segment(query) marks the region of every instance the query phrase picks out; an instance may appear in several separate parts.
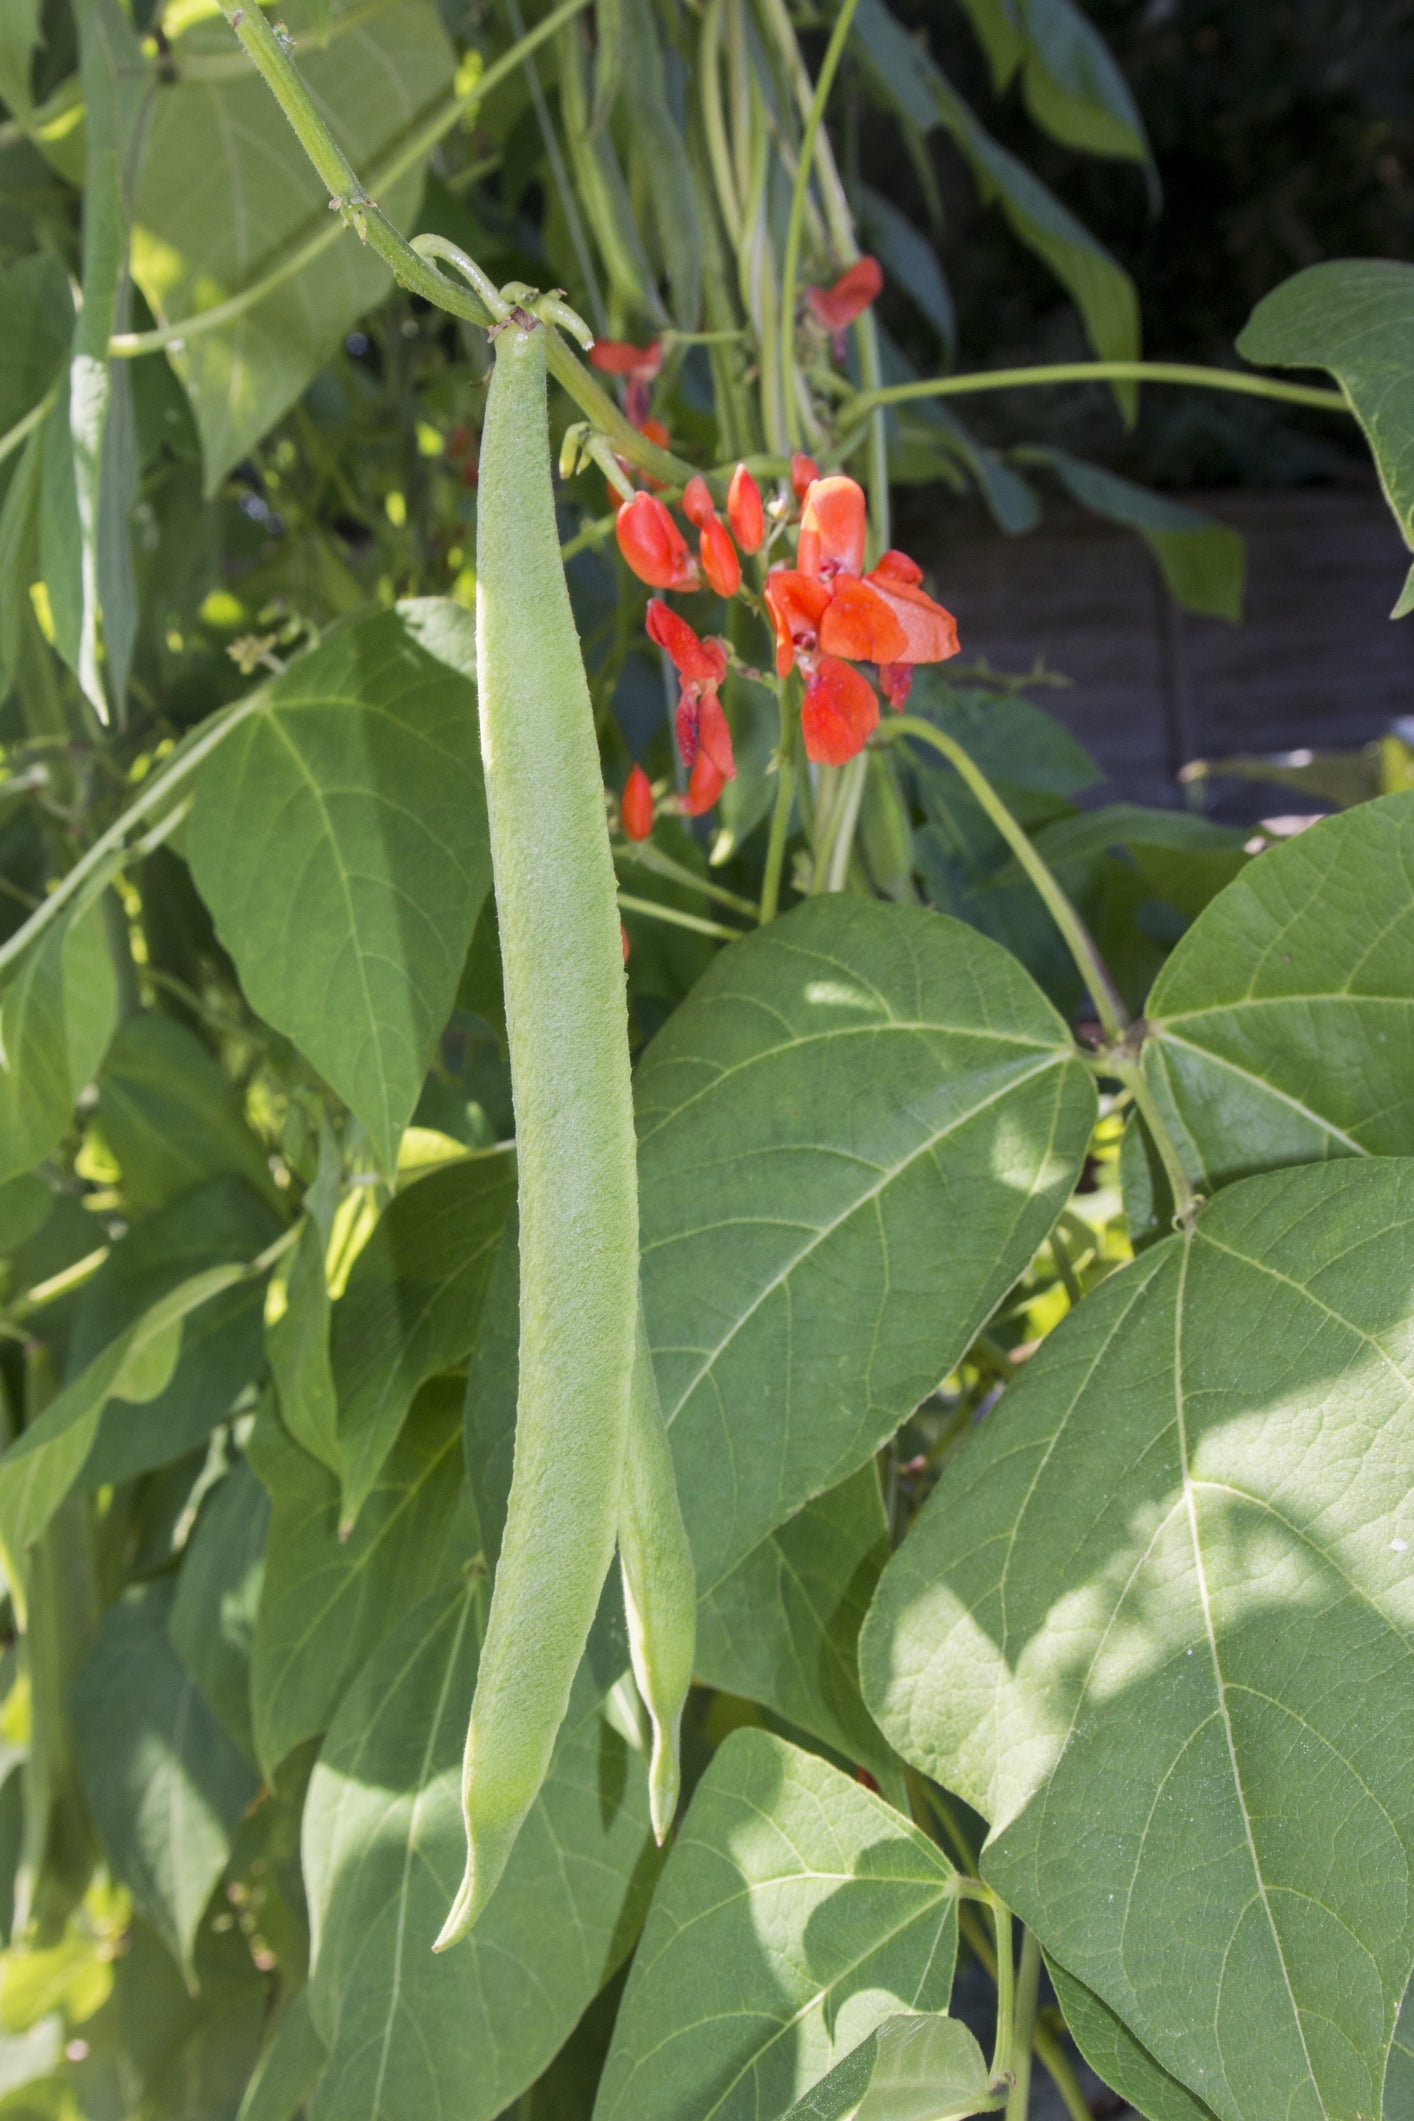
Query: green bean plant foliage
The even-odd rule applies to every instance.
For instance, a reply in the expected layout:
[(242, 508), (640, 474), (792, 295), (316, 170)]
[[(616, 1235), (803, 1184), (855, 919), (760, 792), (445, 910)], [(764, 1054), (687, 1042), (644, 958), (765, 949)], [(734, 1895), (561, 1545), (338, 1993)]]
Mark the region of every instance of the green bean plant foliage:
[[(1035, 435), (998, 449), (948, 400), (1100, 382), (1131, 421), (1144, 388), (1226, 390), (1353, 420), (1414, 551), (1414, 267), (1382, 259), (1320, 263), (1265, 296), (1223, 369), (1146, 359), (1125, 271), (953, 84), (985, 77), (1022, 124), (1158, 193), (1141, 114), (1079, 0), (968, 0), (924, 34), (880, 0), (289, 0), (6, 0), (0, 47), (0, 2115), (42, 2121), (889, 2121), (1133, 2111), (1157, 2121), (1411, 2121), (1414, 2084), (1414, 797), (1390, 747), (1386, 788), (1288, 838), (1113, 799), (1044, 688), (974, 659), (967, 614), (893, 539), (896, 494), (975, 495), (1017, 536), (1056, 490), (1141, 536), (1177, 602), (1235, 620), (1242, 546), (1226, 528)], [(949, 288), (938, 156), (971, 171), (993, 239), (1051, 277), (1067, 318), (1044, 367), (967, 366)]]

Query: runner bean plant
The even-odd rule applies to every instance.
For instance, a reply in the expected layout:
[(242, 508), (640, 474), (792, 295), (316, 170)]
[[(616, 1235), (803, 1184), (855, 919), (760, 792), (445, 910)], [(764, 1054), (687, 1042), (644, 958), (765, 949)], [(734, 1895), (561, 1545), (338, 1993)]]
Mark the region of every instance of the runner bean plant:
[[(1151, 389), (1245, 393), (1355, 424), (1414, 550), (1414, 266), (1376, 259), (1316, 264), (1263, 299), (1224, 369), (1145, 359), (1124, 271), (951, 85), (965, 37), (1042, 133), (1154, 184), (1141, 115), (1076, 0), (970, 0), (925, 36), (877, 0), (503, 1), (13, 0), (0, 33), (0, 2112), (63, 2121), (902, 2121), (1130, 2108), (1157, 2121), (1403, 2121), (1414, 2112), (1414, 1657), (1414, 788), (1390, 744), (1382, 793), (1289, 836), (1093, 797), (1099, 771), (1026, 676), (982, 663), (931, 538), (893, 542), (898, 489), (920, 526), (967, 488), (1019, 535), (1051, 486), (1135, 531), (1179, 603), (1234, 619), (1242, 553), (1231, 531), (1046, 441), (988, 445), (948, 400), (1101, 385), (1127, 420)], [(1024, 369), (964, 364), (944, 273), (949, 240), (865, 179), (868, 115), (882, 116), (927, 213), (943, 144), (1071, 303), (1077, 358)]]

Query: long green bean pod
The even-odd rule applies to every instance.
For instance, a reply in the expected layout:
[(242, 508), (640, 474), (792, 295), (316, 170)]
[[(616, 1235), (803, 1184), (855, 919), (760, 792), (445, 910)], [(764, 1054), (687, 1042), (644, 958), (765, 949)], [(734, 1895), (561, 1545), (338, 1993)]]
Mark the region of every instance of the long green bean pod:
[(477, 554), (477, 639), (479, 706), (517, 1134), (520, 1247), (520, 1351), (514, 1472), (464, 1757), (462, 1796), (468, 1846), (466, 1873), (436, 1948), (464, 1936), (489, 1898), (545, 1775), (617, 1537), (638, 1308), (637, 1189), (621, 936), (592, 709), (562, 567), (551, 481), (547, 420), (545, 328), (516, 309), (497, 336), (480, 459)]
[(662, 1844), (675, 1811), (680, 1785), (679, 1736), (682, 1711), (693, 1675), (696, 1610), (695, 1577), (640, 1306), (620, 1516), (620, 1556), (631, 1657), (636, 1684), (650, 1718), (653, 1734), (649, 1784), (650, 1809), (655, 1839)]

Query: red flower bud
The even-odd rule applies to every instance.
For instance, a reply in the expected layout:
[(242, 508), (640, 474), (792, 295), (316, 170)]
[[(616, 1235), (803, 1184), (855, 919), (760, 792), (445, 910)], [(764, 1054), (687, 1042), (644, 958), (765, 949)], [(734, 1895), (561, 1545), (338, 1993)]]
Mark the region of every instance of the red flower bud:
[(811, 313), (826, 330), (833, 334), (840, 333), (877, 299), (883, 284), (882, 270), (874, 258), (865, 256), (851, 266), (827, 289), (811, 286), (805, 288), (805, 298)]
[(588, 357), (590, 365), (602, 373), (631, 376), (637, 374), (651, 379), (661, 368), (663, 356), (660, 342), (654, 341), (643, 347), (630, 343), (612, 340), (597, 340), (589, 349)]
[(628, 838), (636, 842), (646, 840), (652, 831), (654, 816), (654, 803), (651, 785), (641, 766), (635, 764), (629, 774), (621, 797), (620, 812), (623, 829)]
[(810, 487), (820, 476), (818, 468), (813, 459), (801, 452), (792, 454), (790, 461), (790, 477), (793, 490), (797, 498), (803, 501)]
[(654, 496), (641, 491), (619, 508), (616, 520), (616, 536), (620, 552), (633, 573), (650, 586), (659, 589), (690, 589), (698, 586), (698, 572), (682, 536), (664, 504)]
[(877, 698), (866, 680), (852, 666), (829, 655), (823, 655), (807, 685), (801, 716), (807, 757), (816, 764), (841, 765), (857, 755), (880, 720)]
[(728, 660), (725, 650), (714, 641), (702, 641), (689, 624), (658, 598), (651, 598), (647, 606), (645, 628), (651, 640), (666, 652), (685, 684), (700, 689), (717, 687), (726, 675)]
[(711, 494), (706, 482), (700, 475), (694, 475), (688, 482), (683, 491), (681, 503), (682, 509), (689, 522), (700, 529), (712, 518), (715, 512)]
[(728, 520), (737, 545), (745, 554), (755, 554), (764, 540), (764, 517), (760, 489), (745, 463), (739, 463), (731, 479), (728, 495)]
[(701, 816), (719, 800), (725, 780), (705, 749), (699, 751), (692, 771), (688, 790), (683, 802), (683, 808), (688, 816)]
[(740, 562), (728, 531), (714, 513), (700, 528), (699, 553), (703, 572), (713, 590), (721, 597), (729, 599), (735, 596), (741, 584)]

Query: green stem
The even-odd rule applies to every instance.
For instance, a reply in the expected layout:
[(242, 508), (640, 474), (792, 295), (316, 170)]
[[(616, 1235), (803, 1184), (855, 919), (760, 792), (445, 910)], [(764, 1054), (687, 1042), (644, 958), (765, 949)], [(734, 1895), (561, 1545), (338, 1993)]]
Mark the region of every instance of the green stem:
[(1097, 1058), (1095, 1064), (1099, 1072), (1116, 1077), (1130, 1093), (1163, 1164), (1173, 1197), (1177, 1223), (1190, 1228), (1203, 1201), (1183, 1163), (1182, 1157), (1171, 1131), (1158, 1105), (1139, 1058), (1126, 1046), (1113, 1046)]
[(621, 910), (649, 918), (696, 933), (730, 941), (738, 940), (744, 931), (704, 917), (694, 915), (652, 900), (643, 899), (619, 890), (618, 903)]
[(504, 0), (508, 19), (522, 54), (522, 66), (541, 136), (587, 297), (597, 337), (607, 334), (607, 314), (575, 193), (551, 119), (532, 50), (525, 49), (527, 38), (519, 0)]
[(997, 2002), (996, 2007), (996, 2027), (990, 2081), (994, 2090), (1012, 2079), (1015, 1975), (1011, 1913), (994, 1894), (990, 1904), (995, 1933)]
[(890, 719), (878, 732), (886, 740), (905, 738), (929, 744), (952, 764), (1007, 843), (1050, 912), (1089, 991), (1108, 1039), (1120, 1045), (1130, 1024), (1127, 1011), (1092, 937), (1065, 891), (1033, 843), (973, 760), (952, 737), (928, 722), (911, 716)]
[(1023, 1929), (1020, 1962), (1015, 1991), (1012, 2054), (1013, 2085), (1005, 2111), (1005, 2121), (1026, 2121), (1029, 2103), (1031, 2054), (1034, 2035), (1041, 1957), (1038, 1939), (1030, 1929)]
[[(471, 289), (454, 286), (402, 236), (365, 191), (312, 101), (294, 62), (259, 6), (220, 0), (222, 11), (278, 101), (331, 195), (331, 204), (393, 272), (400, 284), (447, 312), (484, 327), (494, 321), (484, 302)], [(681, 485), (692, 475), (693, 467), (640, 434), (554, 329), (546, 329), (546, 352), (549, 369), (596, 428), (610, 437), (617, 453), (669, 484)], [(537, 41), (585, 1), (571, 0), (537, 27)]]
[(778, 781), (768, 841), (758, 920), (764, 925), (774, 919), (778, 910), (784, 858), (794, 798), (796, 773), (794, 752), (796, 729), (795, 717), (788, 700), (787, 684), (783, 680), (779, 685), (780, 737), (777, 758)]
[(967, 395), (992, 391), (1073, 383), (1130, 380), (1223, 390), (1326, 409), (1351, 410), (1344, 392), (1282, 382), (1268, 377), (1191, 364), (1133, 361), (1063, 363), (975, 372), (867, 389), (852, 397), (843, 412), (850, 422), (881, 406), (925, 398)]
[(1032, 2051), (1051, 2077), (1071, 2121), (1094, 2121), (1075, 2071), (1055, 2034), (1038, 2022), (1033, 2029)]
[(755, 922), (759, 916), (757, 906), (724, 887), (704, 878), (666, 854), (649, 840), (639, 843), (629, 842), (615, 848), (615, 858), (619, 861), (639, 864), (655, 874), (694, 890)]
[(45, 396), (0, 437), (0, 463), (21, 447), (28, 437), (43, 421), (53, 405), (56, 393), (52, 387)]
[(836, 815), (823, 886), (824, 892), (833, 893), (845, 890), (849, 864), (863, 799), (868, 762), (867, 753), (862, 752), (844, 766), (841, 777)]
[(721, 84), (722, 0), (709, 0), (704, 12), (698, 60), (701, 111), (706, 148), (721, 216), (733, 247), (739, 249), (743, 238), (742, 210), (734, 179), (726, 131)]
[(795, 372), (795, 313), (798, 288), (801, 239), (813, 154), (830, 92), (842, 57), (859, 0), (842, 0), (811, 99), (800, 148), (787, 227), (781, 290), (781, 380), (789, 442), (795, 446), (802, 437)]

